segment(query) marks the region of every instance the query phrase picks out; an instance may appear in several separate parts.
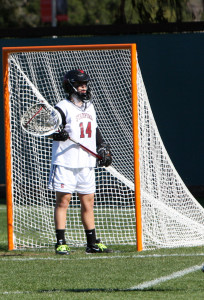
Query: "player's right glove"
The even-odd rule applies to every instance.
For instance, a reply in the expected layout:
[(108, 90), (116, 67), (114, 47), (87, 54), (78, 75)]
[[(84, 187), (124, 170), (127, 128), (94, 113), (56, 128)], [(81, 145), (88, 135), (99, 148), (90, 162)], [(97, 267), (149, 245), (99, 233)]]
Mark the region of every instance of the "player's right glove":
[(65, 140), (69, 139), (69, 135), (68, 132), (63, 129), (61, 131), (53, 134), (53, 140), (56, 141), (67, 141)]
[(112, 156), (111, 152), (110, 148), (111, 149), (110, 145), (106, 143), (102, 143), (98, 148), (98, 155), (99, 155), (103, 158), (100, 160), (98, 160), (98, 166), (101, 167), (103, 166), (107, 167), (111, 165), (112, 161)]

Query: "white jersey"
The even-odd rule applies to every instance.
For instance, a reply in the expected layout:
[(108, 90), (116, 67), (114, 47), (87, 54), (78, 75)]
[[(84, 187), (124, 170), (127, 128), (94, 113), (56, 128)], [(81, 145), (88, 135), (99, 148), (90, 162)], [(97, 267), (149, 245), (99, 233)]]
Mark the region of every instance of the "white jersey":
[[(56, 106), (61, 109), (65, 116), (66, 121), (65, 130), (68, 132), (69, 136), (92, 151), (96, 153), (96, 128), (97, 126), (95, 109), (92, 103), (88, 103), (87, 107), (85, 110), (82, 108), (77, 106), (68, 100), (61, 100)], [(53, 141), (52, 152), (52, 164), (58, 165), (70, 168), (96, 167), (96, 158), (68, 139), (69, 140), (63, 141)]]

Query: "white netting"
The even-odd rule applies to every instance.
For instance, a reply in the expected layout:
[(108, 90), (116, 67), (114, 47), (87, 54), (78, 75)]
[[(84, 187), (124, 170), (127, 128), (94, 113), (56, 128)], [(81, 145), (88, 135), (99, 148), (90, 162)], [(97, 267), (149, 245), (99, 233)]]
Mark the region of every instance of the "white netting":
[(175, 169), (166, 151), (156, 125), (150, 106), (140, 71), (138, 73), (138, 94), (139, 124), (140, 133), (139, 137), (140, 149), (140, 169), (142, 212), (143, 240), (143, 245), (144, 249), (157, 248), (166, 248), (186, 246), (196, 246), (204, 244), (204, 209), (190, 193)]
[[(51, 140), (45, 137), (34, 137), (26, 134), (21, 128), (19, 120), (22, 114), (32, 105), (36, 103), (43, 97), (53, 106), (65, 97), (62, 87), (62, 79), (65, 73), (71, 69), (82, 68), (89, 74), (92, 80), (92, 88), (99, 127), (103, 134), (105, 140), (111, 144), (113, 155), (113, 165), (108, 168), (102, 168), (96, 169), (96, 178), (97, 188), (95, 200), (95, 218), (97, 234), (105, 244), (136, 244), (133, 156), (132, 115), (131, 73), (131, 50), (119, 49), (115, 50), (55, 51), (50, 52), (42, 51), (11, 53), (9, 59), (9, 80), (11, 124), (13, 198), (15, 247), (43, 247), (55, 244), (55, 233), (53, 217), (55, 201), (55, 194), (47, 189), (51, 156)], [(162, 143), (151, 111), (139, 68), (138, 69), (138, 98), (140, 145), (140, 169), (143, 235), (143, 248), (189, 246), (204, 244), (204, 210), (190, 194), (180, 179), (171, 162)], [(77, 196), (73, 195), (71, 204), (68, 211), (66, 237), (68, 244), (79, 245), (85, 244), (86, 240), (80, 217), (80, 204)]]

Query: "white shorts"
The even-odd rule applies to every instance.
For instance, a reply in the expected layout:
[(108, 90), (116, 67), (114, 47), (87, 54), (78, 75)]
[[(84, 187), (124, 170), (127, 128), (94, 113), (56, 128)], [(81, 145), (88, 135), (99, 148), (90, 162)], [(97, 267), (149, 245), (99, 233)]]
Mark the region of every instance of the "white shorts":
[(49, 183), (48, 187), (49, 189), (61, 192), (67, 193), (71, 193), (77, 192), (81, 194), (90, 194), (95, 193), (95, 172), (94, 168), (69, 168), (57, 165), (52, 165), (50, 172)]

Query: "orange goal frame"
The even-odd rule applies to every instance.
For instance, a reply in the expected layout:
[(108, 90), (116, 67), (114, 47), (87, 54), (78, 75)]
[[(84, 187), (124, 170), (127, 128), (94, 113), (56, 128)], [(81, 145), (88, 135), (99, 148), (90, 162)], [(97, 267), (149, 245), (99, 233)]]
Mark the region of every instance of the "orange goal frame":
[(10, 115), (9, 85), (9, 64), (8, 62), (10, 53), (18, 52), (47, 51), (52, 51), (93, 50), (123, 49), (127, 49), (131, 51), (131, 72), (132, 94), (132, 111), (133, 133), (134, 161), (134, 172), (135, 194), (136, 231), (137, 245), (137, 251), (142, 251), (142, 226), (141, 209), (140, 186), (139, 157), (139, 140), (138, 117), (138, 107), (137, 84), (137, 61), (136, 44), (132, 43), (128, 44), (109, 44), (87, 45), (77, 45), (41, 46), (19, 47), (2, 47), (3, 59), (3, 75), (4, 97), (4, 116), (5, 138), (5, 148), (6, 170), (6, 187), (7, 209), (8, 237), (8, 249), (13, 251), (14, 247), (13, 215), (12, 186), (12, 167), (11, 138)]

